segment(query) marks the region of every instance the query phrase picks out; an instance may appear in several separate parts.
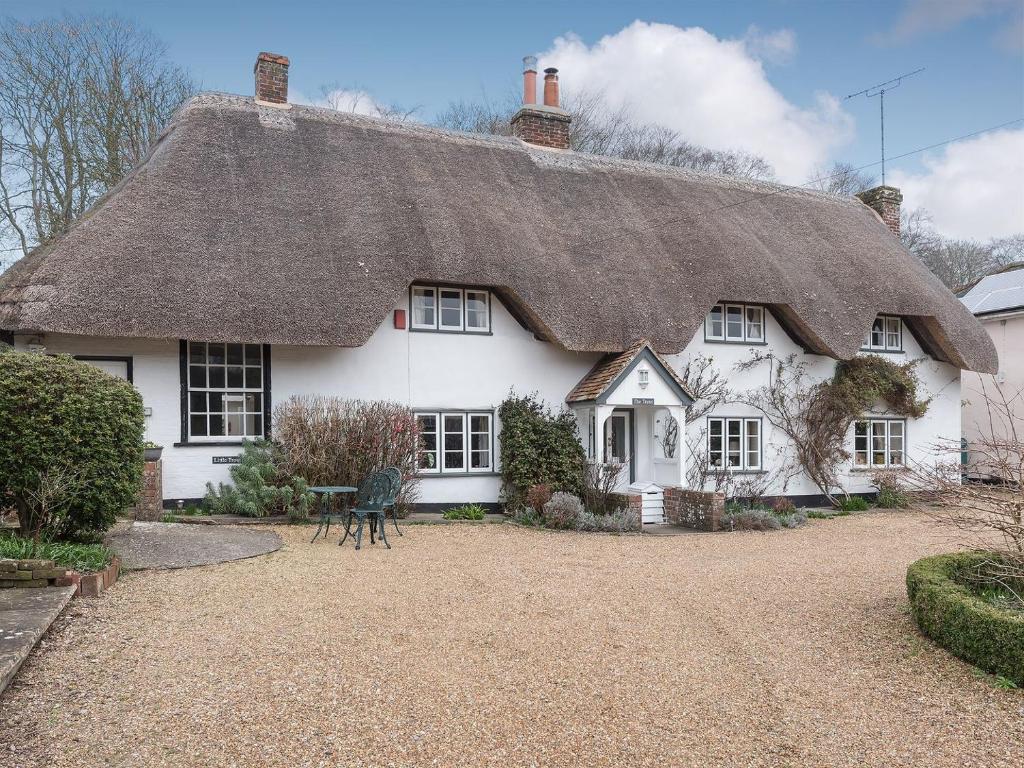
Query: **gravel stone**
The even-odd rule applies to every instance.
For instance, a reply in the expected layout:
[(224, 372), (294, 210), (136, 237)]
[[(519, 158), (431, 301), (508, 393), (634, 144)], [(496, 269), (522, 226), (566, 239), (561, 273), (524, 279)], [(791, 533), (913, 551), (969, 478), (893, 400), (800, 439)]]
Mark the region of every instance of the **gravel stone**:
[(664, 537), (622, 536), (529, 530), (511, 526), (409, 526), (393, 547), (337, 548), (336, 537), (310, 545), (308, 528), (283, 529), (284, 548), (269, 556), (197, 569), (132, 573), (96, 600), (74, 602), (70, 617), (49, 633), (0, 702), (0, 763), (11, 768), (117, 766), (1016, 766), (1024, 753), (1024, 692), (999, 690), (917, 633), (910, 619), (904, 584), (906, 566), (918, 557), (955, 548), (948, 532), (914, 513), (876, 513), (810, 522), (799, 530)]

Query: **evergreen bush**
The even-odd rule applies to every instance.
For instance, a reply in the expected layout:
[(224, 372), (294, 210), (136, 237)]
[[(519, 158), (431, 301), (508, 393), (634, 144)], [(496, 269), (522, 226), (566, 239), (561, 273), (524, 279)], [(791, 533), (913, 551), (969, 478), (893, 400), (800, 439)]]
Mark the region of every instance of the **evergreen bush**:
[(547, 485), (552, 492), (565, 492), (579, 496), (583, 489), (583, 479), (586, 456), (578, 438), (576, 416), (568, 410), (553, 412), (534, 395), (518, 396), (512, 394), (499, 406), (498, 415), (502, 427), (501, 438), (501, 455), (503, 494), (506, 501), (514, 506), (524, 501), (527, 490), (536, 485)]
[(301, 520), (307, 517), (315, 499), (304, 479), (297, 476), (286, 476), (281, 469), (280, 449), (269, 440), (245, 441), (239, 464), (233, 466), (229, 469), (233, 484), (220, 483), (217, 488), (208, 482), (204, 505), (211, 514), (231, 514), (257, 518), (277, 514), (286, 514), (294, 520)]
[(95, 538), (112, 525), (118, 513), (134, 504), (142, 488), (144, 414), (141, 396), (131, 384), (68, 356), (17, 352), (8, 347), (0, 349), (0, 508), (13, 507), (17, 512), (22, 536), (58, 539)]

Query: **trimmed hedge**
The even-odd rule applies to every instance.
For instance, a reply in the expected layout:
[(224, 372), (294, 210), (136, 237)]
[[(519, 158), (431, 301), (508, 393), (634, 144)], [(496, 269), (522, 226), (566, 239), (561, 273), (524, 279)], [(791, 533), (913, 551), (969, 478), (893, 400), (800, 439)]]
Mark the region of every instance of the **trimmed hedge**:
[(1020, 685), (1024, 685), (1024, 614), (1014, 614), (992, 605), (973, 592), (960, 576), (994, 555), (980, 552), (965, 552), (928, 557), (912, 563), (907, 572), (907, 588), (914, 619), (923, 633), (945, 649), (985, 671), (1005, 677)]
[(135, 504), (142, 480), (144, 416), (142, 398), (131, 384), (65, 355), (53, 356), (0, 349), (0, 507), (11, 506), (17, 510), (23, 536), (44, 535), (51, 538), (92, 538), (112, 525), (118, 512)]

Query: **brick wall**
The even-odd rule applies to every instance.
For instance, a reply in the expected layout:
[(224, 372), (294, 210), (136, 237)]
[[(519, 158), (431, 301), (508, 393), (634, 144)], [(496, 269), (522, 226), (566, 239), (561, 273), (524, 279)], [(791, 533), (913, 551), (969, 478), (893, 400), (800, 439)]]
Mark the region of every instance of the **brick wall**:
[(569, 127), (572, 119), (568, 114), (560, 111), (530, 107), (522, 107), (511, 120), (513, 134), (524, 141), (541, 146), (563, 149), (569, 149)]
[(136, 519), (142, 521), (159, 521), (163, 514), (162, 475), (162, 460), (145, 462), (143, 474), (143, 484), (136, 510)]
[(664, 491), (665, 518), (670, 523), (693, 529), (707, 531), (716, 531), (720, 529), (725, 507), (725, 494), (684, 489), (678, 486), (665, 486)]
[(51, 560), (30, 559), (24, 560), (2, 559), (0, 563), (0, 588), (39, 588), (56, 585), (66, 576), (66, 569), (55, 567), (55, 563)]

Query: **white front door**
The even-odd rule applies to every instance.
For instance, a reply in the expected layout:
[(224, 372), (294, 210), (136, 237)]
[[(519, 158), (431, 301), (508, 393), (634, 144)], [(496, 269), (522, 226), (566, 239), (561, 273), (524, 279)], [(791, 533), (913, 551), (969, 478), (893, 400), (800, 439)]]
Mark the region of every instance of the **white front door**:
[(606, 462), (619, 464), (623, 465), (619, 478), (618, 485), (622, 486), (627, 485), (631, 482), (631, 460), (633, 455), (632, 436), (632, 415), (629, 411), (613, 412), (611, 417), (607, 420), (605, 428)]

